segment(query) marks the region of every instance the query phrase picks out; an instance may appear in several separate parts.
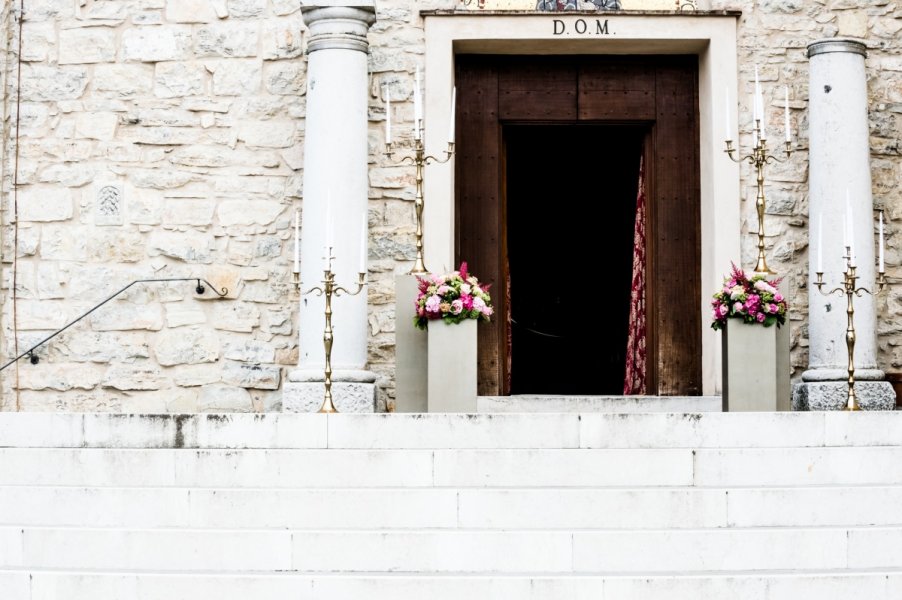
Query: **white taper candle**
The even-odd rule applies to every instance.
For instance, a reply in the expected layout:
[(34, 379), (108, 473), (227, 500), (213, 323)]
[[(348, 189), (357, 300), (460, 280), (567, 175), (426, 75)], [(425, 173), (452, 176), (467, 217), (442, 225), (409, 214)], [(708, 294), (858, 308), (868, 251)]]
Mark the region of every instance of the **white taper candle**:
[(391, 105), (390, 86), (384, 86), (384, 91), (386, 98), (386, 113), (385, 136), (385, 144), (392, 144), (391, 131)]
[(753, 148), (758, 146), (758, 135), (757, 122), (758, 118), (757, 107), (757, 100), (753, 92), (751, 100), (752, 112), (753, 112), (752, 119), (753, 144)]
[(300, 273), (299, 265), (300, 259), (300, 209), (296, 209), (294, 227), (294, 258), (293, 273)]
[(852, 210), (849, 190), (847, 188), (846, 201), (846, 205), (848, 228), (848, 242), (850, 261), (851, 266), (856, 266), (856, 257), (854, 235), (854, 216)]
[(360, 254), (359, 265), (359, 273), (367, 273), (367, 223), (366, 216), (363, 217), (361, 224)]
[(729, 95), (729, 90), (725, 86), (724, 90), (725, 106), (724, 119), (725, 127), (724, 131), (725, 135), (724, 139), (728, 141), (732, 141), (731, 128), (730, 110)]
[(326, 226), (326, 248), (325, 265), (324, 270), (329, 268), (330, 259), (332, 252), (334, 240), (333, 235), (332, 197), (330, 191), (327, 197)]
[(885, 256), (884, 258), (885, 251), (884, 232), (884, 228), (883, 211), (880, 211), (879, 216), (879, 273), (885, 273)]
[(758, 67), (756, 64), (755, 69), (754, 101), (754, 115), (756, 120), (760, 120), (762, 118), (763, 106), (763, 101), (760, 84)]
[(846, 210), (844, 214), (843, 221), (843, 256), (845, 257), (847, 251), (849, 247), (849, 237), (848, 230), (849, 232), (848, 215), (848, 210)]
[(755, 71), (755, 99), (757, 118), (760, 122), (760, 136), (762, 140), (767, 140), (766, 122), (762, 89), (760, 83), (758, 69), (756, 64)]
[(420, 140), (420, 127), (422, 120), (422, 101), (420, 93), (421, 85), (419, 65), (418, 67), (417, 65), (415, 78), (414, 99), (414, 135), (416, 140)]
[(818, 226), (817, 249), (817, 273), (823, 273), (823, 214), (821, 210), (818, 219)]
[(785, 141), (789, 144), (791, 141), (791, 130), (790, 119), (788, 91), (788, 86), (784, 86), (784, 113)]
[(449, 132), (448, 140), (450, 144), (455, 142), (455, 129), (456, 107), (456, 86), (452, 88), (450, 111)]

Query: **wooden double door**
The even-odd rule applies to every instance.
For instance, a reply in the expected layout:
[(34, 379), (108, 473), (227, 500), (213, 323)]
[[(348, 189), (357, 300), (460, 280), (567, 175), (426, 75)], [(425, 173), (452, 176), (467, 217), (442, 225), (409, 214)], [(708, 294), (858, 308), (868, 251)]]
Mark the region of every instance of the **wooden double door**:
[[(700, 201), (698, 111), (698, 65), (696, 56), (568, 56), (564, 57), (459, 55), (456, 62), (458, 149), (456, 160), (456, 252), (483, 281), (491, 282), (497, 317), (479, 329), (478, 388), (480, 396), (530, 392), (510, 376), (527, 358), (512, 339), (511, 306), (529, 293), (542, 294), (545, 289), (564, 289), (580, 295), (585, 311), (561, 310), (573, 322), (597, 326), (589, 335), (602, 342), (610, 335), (618, 346), (629, 316), (620, 303), (615, 315), (592, 313), (592, 296), (613, 288), (620, 296), (628, 299), (630, 280), (608, 265), (613, 252), (621, 263), (630, 259), (633, 221), (615, 218), (619, 211), (598, 202), (614, 202), (603, 195), (607, 181), (590, 179), (594, 173), (615, 179), (619, 153), (632, 151), (642, 155), (646, 170), (647, 208), (647, 393), (663, 395), (697, 395), (701, 393)], [(585, 370), (597, 358), (587, 343), (569, 345), (564, 341), (558, 350), (547, 352), (549, 386), (557, 377), (563, 391), (574, 370)], [(511, 286), (511, 252), (528, 234), (529, 242), (553, 258), (540, 274), (520, 267)], [(583, 188), (562, 186), (562, 194), (542, 193), (541, 197), (529, 197), (530, 179), (540, 172), (563, 182), (579, 175)], [(578, 131), (573, 152), (550, 156), (544, 146)], [(525, 152), (535, 152), (535, 172), (521, 158)], [(616, 251), (598, 244), (597, 240), (622, 240)], [(527, 372), (541, 367), (543, 356), (532, 356)], [(635, 203), (635, 197), (619, 191), (618, 202)], [(517, 214), (524, 214), (524, 203), (532, 214), (528, 227)], [(527, 328), (535, 334), (555, 337), (552, 333)]]

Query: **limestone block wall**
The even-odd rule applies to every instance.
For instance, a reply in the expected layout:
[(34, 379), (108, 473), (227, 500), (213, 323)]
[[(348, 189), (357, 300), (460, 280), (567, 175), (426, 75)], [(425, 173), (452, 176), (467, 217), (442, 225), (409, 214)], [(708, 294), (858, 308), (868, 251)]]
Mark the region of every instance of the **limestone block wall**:
[[(296, 0), (30, 0), (24, 3), (21, 82), (16, 79), (17, 57), (4, 52), (4, 136), (2, 341), (4, 358), (59, 327), (134, 279), (199, 276), (229, 290), (228, 299), (196, 298), (191, 283), (137, 286), (40, 351), (40, 365), (21, 364), (2, 373), (1, 409), (142, 411), (269, 410), (278, 404), (284, 369), (296, 363), (295, 296), (289, 279), (294, 211), (301, 196), (305, 82), (302, 22)], [(15, 88), (20, 90), (17, 194), (12, 194), (11, 169), (15, 162)], [(19, 49), (18, 31), (5, 2), (5, 31)]]
[[(191, 284), (138, 287), (43, 350), (38, 367), (24, 363), (0, 374), (0, 410), (106, 410), (119, 411), (270, 410), (278, 406), (285, 371), (297, 363), (296, 296), (290, 284), (293, 209), (301, 206), (305, 96), (304, 28), (296, 0), (27, 0), (22, 45), (22, 83), (17, 86), (17, 22), (7, 1), (1, 10), (3, 42), (12, 50), (0, 52), (3, 82), (2, 207), (2, 351), (11, 355), (17, 330), (20, 350), (135, 278), (201, 276), (231, 290), (227, 300), (196, 299)], [(807, 178), (807, 43), (822, 37), (841, 35), (867, 39), (875, 203), (888, 209), (887, 265), (892, 280), (902, 277), (902, 128), (902, 9), (887, 0), (713, 0), (712, 9), (742, 9), (739, 32), (742, 127), (748, 130), (754, 65), (759, 63), (772, 129), (782, 129), (782, 85), (789, 85), (792, 119), (800, 149), (787, 164), (769, 169), (768, 249), (770, 265), (786, 276), (795, 310), (792, 325), (794, 374), (806, 368)], [(455, 7), (456, 0), (380, 0), (370, 35), (370, 368), (379, 374), (380, 404), (392, 405), (395, 324), (393, 274), (406, 271), (414, 258), (414, 171), (392, 164), (382, 155), (386, 88), (391, 96), (396, 144), (410, 144), (413, 74), (424, 55), (422, 10)], [(880, 300), (880, 367), (902, 371), (902, 291), (892, 291)], [(743, 263), (750, 265), (754, 256), (754, 178), (743, 168)], [(21, 87), (18, 195), (12, 194), (17, 87)]]

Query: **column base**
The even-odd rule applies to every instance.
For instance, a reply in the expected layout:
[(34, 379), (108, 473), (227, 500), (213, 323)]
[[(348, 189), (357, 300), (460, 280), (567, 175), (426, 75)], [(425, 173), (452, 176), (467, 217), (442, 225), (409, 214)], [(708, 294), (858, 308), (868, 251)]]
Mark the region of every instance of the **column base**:
[[(792, 407), (793, 411), (836, 411), (845, 409), (847, 404), (848, 388), (847, 383), (842, 381), (831, 382), (807, 382), (796, 385), (794, 389)], [(892, 385), (885, 381), (856, 381), (855, 389), (860, 409), (869, 411), (882, 410), (895, 410), (896, 396)]]
[[(333, 381), (331, 389), (334, 405), (340, 413), (375, 413), (377, 404), (376, 374), (365, 370), (338, 370), (333, 373)], [(296, 369), (289, 373), (288, 380), (283, 384), (282, 412), (317, 412), (323, 404), (325, 390), (322, 371)]]
[[(333, 382), (331, 390), (336, 409), (341, 413), (376, 413), (376, 389), (374, 383), (346, 382)], [(284, 383), (282, 401), (282, 411), (294, 413), (307, 412), (316, 412), (322, 407), (325, 389), (323, 382), (288, 382)]]

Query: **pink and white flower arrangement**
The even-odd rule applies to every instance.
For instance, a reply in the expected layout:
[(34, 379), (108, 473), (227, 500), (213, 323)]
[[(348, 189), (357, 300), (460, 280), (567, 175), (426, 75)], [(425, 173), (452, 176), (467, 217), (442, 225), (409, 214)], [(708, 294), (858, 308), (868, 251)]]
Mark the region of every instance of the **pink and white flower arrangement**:
[(476, 278), (468, 273), (466, 262), (462, 262), (459, 270), (443, 275), (430, 275), (426, 277), (418, 277), (418, 296), (415, 302), (416, 315), (414, 321), (417, 327), (425, 330), (430, 320), (442, 320), (447, 324), (455, 324), (467, 319), (476, 319), (480, 321), (489, 321), (493, 311), (488, 290), (490, 286), (482, 286)]
[(734, 264), (730, 275), (724, 279), (723, 287), (714, 296), (712, 302), (712, 328), (718, 330), (725, 327), (729, 318), (736, 318), (751, 324), (759, 323), (767, 327), (775, 324), (779, 327), (785, 324), (788, 307), (786, 300), (777, 288), (779, 280), (768, 281), (764, 275), (754, 274), (750, 277)]

